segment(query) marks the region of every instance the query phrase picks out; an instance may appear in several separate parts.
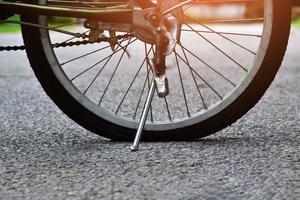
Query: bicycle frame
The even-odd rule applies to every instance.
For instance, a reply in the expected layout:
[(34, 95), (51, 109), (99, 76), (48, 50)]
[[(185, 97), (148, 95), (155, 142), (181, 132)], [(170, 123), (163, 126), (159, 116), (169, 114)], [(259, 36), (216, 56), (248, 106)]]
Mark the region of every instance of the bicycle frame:
[(103, 8), (90, 8), (86, 9), (84, 8), (66, 7), (51, 5), (38, 5), (26, 3), (0, 1), (0, 13), (17, 14), (45, 15), (46, 16), (55, 16), (68, 17), (81, 18), (90, 19), (88, 18), (97, 19), (102, 22), (119, 23), (132, 23), (132, 17), (133, 9), (129, 8), (110, 7), (108, 8), (106, 7), (116, 5), (118, 3), (103, 2), (96, 5), (103, 6)]
[[(65, 7), (74, 5), (73, 1), (57, 1), (51, 2), (47, 5), (39, 5), (27, 3), (20, 2), (6, 1), (0, 1), (0, 13), (4, 13), (10, 16), (16, 14), (30, 14), (37, 15), (54, 16), (69, 17), (91, 19), (98, 19), (99, 21), (113, 23), (132, 23), (132, 18), (134, 10), (132, 7), (115, 7), (117, 6), (126, 4), (126, 2), (113, 2), (115, 1), (107, 2), (92, 2), (97, 5), (97, 8), (87, 8)], [(244, 3), (248, 3), (256, 0), (200, 0), (201, 2), (210, 3), (222, 3), (227, 2)], [(291, 0), (293, 6), (300, 6), (300, 0)]]
[[(88, 7), (87, 9), (83, 8), (73, 7), (74, 3), (67, 1), (57, 1), (51, 2), (47, 5), (39, 5), (27, 3), (20, 2), (0, 1), (0, 10), (2, 13), (15, 14), (30, 14), (37, 15), (54, 16), (69, 17), (91, 19), (95, 19), (103, 22), (116, 23), (132, 23), (132, 18), (134, 10), (132, 4), (130, 7), (130, 3), (127, 3), (128, 6), (126, 6), (126, 2), (93, 2), (98, 8), (94, 8)], [(256, 0), (194, 0), (192, 1), (180, 0), (180, 7), (190, 2), (194, 3), (198, 1), (202, 3), (214, 4), (231, 3), (250, 3)], [(71, 7), (65, 7), (69, 5)], [(119, 6), (123, 5), (123, 7)]]

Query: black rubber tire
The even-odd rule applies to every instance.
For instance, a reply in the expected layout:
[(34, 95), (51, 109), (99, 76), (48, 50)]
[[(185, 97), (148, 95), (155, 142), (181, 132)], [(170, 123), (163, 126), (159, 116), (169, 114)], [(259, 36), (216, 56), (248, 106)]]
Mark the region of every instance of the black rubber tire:
[[(289, 1), (273, 0), (273, 7), (274, 13), (272, 25), (272, 31), (268, 48), (267, 48), (263, 63), (261, 67), (253, 80), (243, 93), (238, 97), (236, 101), (214, 116), (206, 120), (188, 127), (178, 129), (170, 131), (153, 132), (145, 131), (143, 136), (143, 140), (159, 141), (166, 140), (191, 140), (207, 136), (216, 132), (230, 125), (240, 118), (252, 108), (258, 102), (272, 82), (281, 64), (286, 48), (289, 36), (291, 9)], [(73, 98), (62, 85), (52, 71), (49, 63), (43, 49), (40, 38), (40, 33), (38, 29), (26, 26), (22, 26), (22, 32), (27, 54), (31, 65), (37, 78), (48, 95), (64, 113), (76, 122), (87, 129), (99, 135), (116, 140), (132, 140), (136, 130), (125, 128), (107, 121), (99, 117), (88, 110)], [(22, 21), (37, 22), (37, 16), (22, 16)]]

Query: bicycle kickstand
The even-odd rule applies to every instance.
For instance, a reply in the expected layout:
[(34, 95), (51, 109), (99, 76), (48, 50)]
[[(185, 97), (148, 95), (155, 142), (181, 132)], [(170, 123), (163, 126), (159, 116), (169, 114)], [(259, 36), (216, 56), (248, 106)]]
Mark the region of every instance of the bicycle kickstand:
[(147, 96), (146, 101), (144, 105), (141, 117), (139, 123), (135, 138), (133, 144), (130, 149), (132, 150), (130, 151), (138, 151), (139, 149), (139, 145), (142, 135), (143, 130), (146, 122), (150, 106), (154, 95), (155, 89), (155, 84), (153, 79), (151, 85), (151, 86)]

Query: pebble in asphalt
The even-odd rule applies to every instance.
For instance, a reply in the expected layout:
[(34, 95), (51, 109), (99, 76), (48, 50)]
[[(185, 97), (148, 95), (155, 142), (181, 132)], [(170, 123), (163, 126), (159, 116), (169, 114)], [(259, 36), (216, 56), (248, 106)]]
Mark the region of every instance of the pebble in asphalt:
[[(66, 117), (51, 101), (44, 93), (29, 67), (25, 54), (20, 52), (0, 54), (0, 92), (0, 199), (300, 199), (300, 193), (300, 78), (300, 39), (300, 29), (292, 29), (289, 48), (282, 67), (275, 81), (257, 106), (235, 124), (211, 136), (198, 141), (191, 142), (143, 143), (141, 152), (131, 153), (128, 149), (130, 143), (113, 142), (97, 136), (85, 130)], [(9, 39), (16, 41), (19, 36), (5, 36)]]

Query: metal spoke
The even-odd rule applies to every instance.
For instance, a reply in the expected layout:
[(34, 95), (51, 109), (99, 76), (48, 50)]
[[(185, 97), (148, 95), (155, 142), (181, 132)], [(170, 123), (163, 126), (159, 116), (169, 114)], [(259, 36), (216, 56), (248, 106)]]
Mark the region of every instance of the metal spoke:
[(126, 52), (127, 47), (130, 45), (130, 42), (132, 38), (130, 38), (126, 46), (124, 47), (123, 52), (119, 59), (114, 71), (113, 72), (111, 77), (101, 97), (98, 104), (100, 106), (105, 95), (113, 79), (113, 76), (114, 78), (116, 72), (120, 65), (122, 58), (123, 60), (124, 55)]
[(228, 35), (241, 36), (252, 37), (256, 37), (261, 38), (262, 36), (263, 35), (253, 34), (249, 34), (241, 33), (231, 32), (215, 31), (214, 32), (212, 31), (199, 30), (195, 29), (196, 30), (185, 29), (181, 29), (181, 31), (190, 32), (208, 33), (216, 34), (214, 33), (216, 33), (224, 35)]
[(168, 115), (169, 121), (172, 121), (171, 111), (170, 113), (168, 102), (166, 97), (164, 97), (164, 100), (167, 111)]
[[(62, 66), (66, 64), (74, 61), (85, 57), (98, 52), (108, 48), (111, 46), (109, 45), (106, 46), (101, 48), (100, 48), (90, 52), (77, 57), (71, 59), (62, 63), (59, 64)], [(126, 41), (128, 38), (125, 39), (123, 38), (120, 43), (116, 44), (122, 48), (123, 47), (119, 45), (122, 44), (122, 42)]]
[(140, 104), (143, 94), (144, 93), (148, 78), (149, 78), (150, 71), (150, 67), (149, 69), (147, 65), (147, 72), (143, 85), (139, 98), (138, 102), (137, 103), (133, 117), (133, 119), (136, 119), (136, 115), (137, 115), (138, 108)]
[[(117, 53), (123, 49), (119, 49), (115, 51), (106, 57), (97, 62), (86, 69), (71, 79), (71, 81), (73, 81), (83, 74), (90, 70), (105, 60), (109, 58), (113, 55)], [(123, 42), (122, 40), (121, 44)]]
[[(210, 44), (219, 51), (225, 56), (237, 65), (246, 72), (248, 72), (248, 70), (234, 59), (226, 53), (212, 42), (206, 38), (206, 37), (201, 34), (197, 32), (194, 32)], [(194, 28), (187, 24), (186, 24), (190, 29), (194, 30)]]
[(192, 116), (190, 114), (190, 113), (187, 100), (184, 86), (181, 72), (179, 65), (177, 54), (176, 49), (175, 51), (175, 47), (173, 51), (174, 51), (174, 52), (177, 68), (179, 75), (181, 86), (183, 94), (185, 104), (188, 117)]
[(225, 19), (219, 20), (203, 20), (199, 22), (204, 23), (234, 23), (247, 22), (247, 23), (251, 22), (264, 21), (264, 18), (248, 18), (248, 19), (246, 18), (242, 19), (244, 18), (239, 18), (237, 19), (229, 19), (223, 20)]
[[(248, 48), (240, 44), (225, 36), (216, 31), (202, 23), (197, 23), (199, 24), (207, 29), (212, 32), (218, 35), (228, 41), (247, 51), (254, 55), (254, 56), (257, 54)], [(196, 22), (190, 18), (188, 16), (184, 16), (186, 17), (194, 22)]]
[(247, 51), (253, 55), (255, 56), (256, 54), (255, 52), (244, 46), (240, 44), (225, 36), (221, 34), (216, 32), (212, 29), (204, 25), (203, 26), (212, 31), (221, 37), (236, 45), (241, 48)]
[[(153, 113), (152, 102), (150, 102), (150, 108), (149, 106), (150, 112), (150, 117), (152, 123), (153, 121)], [(148, 75), (147, 79), (148, 91), (150, 91), (152, 80), (150, 83), (150, 79)], [(152, 73), (153, 76), (153, 72), (152, 69), (150, 65), (149, 59), (147, 56), (147, 68), (149, 68)], [(151, 48), (153, 52), (154, 50), (153, 46), (152, 45)], [(145, 50), (146, 51), (147, 51), (146, 47)], [(154, 51), (153, 54), (154, 56)]]
[(83, 94), (86, 94), (87, 93), (89, 89), (95, 81), (100, 75), (101, 73), (107, 65), (110, 60), (113, 56), (114, 55), (116, 54), (112, 54), (107, 60), (100, 70), (98, 72), (95, 77), (94, 77), (92, 81), (86, 89)]
[(147, 57), (149, 54), (151, 50), (151, 47), (148, 52), (145, 53), (147, 53), (146, 56), (139, 67), (138, 70), (135, 75), (129, 86), (122, 99), (115, 113), (116, 114), (118, 114), (118, 112), (122, 105), (129, 92), (133, 85), (133, 84), (141, 70), (144, 65), (146, 61)]
[(77, 57), (71, 59), (60, 64), (62, 66), (74, 61), (85, 57), (93, 54), (108, 48), (111, 46), (109, 45), (106, 46), (101, 48), (100, 48), (90, 52)]
[[(86, 89), (83, 94), (86, 94), (89, 89), (95, 81), (97, 78), (98, 77), (99, 77), (101, 73), (107, 65), (108, 63), (111, 59), (116, 53), (114, 53), (110, 55), (108, 59), (107, 59), (105, 63), (102, 67), (98, 72), (95, 77), (94, 77), (92, 81)], [(118, 50), (118, 47), (115, 49)]]
[[(147, 68), (149, 68), (152, 75), (154, 78), (154, 74), (150, 61), (148, 60), (150, 60), (148, 56), (147, 61)], [(153, 112), (152, 103), (151, 101), (150, 108), (150, 118), (153, 123)], [(148, 90), (149, 92), (151, 86), (152, 80), (151, 82), (149, 77), (147, 78), (148, 84)], [(153, 57), (155, 54), (154, 49), (152, 44), (151, 46), (152, 50)]]
[(191, 74), (196, 87), (201, 100), (203, 105), (206, 110), (207, 108), (206, 104), (205, 102), (201, 91), (199, 87), (193, 71), (191, 69), (190, 63), (187, 56), (185, 51), (182, 45), (180, 43), (180, 46), (186, 61), (189, 67), (189, 68)]
[(179, 46), (180, 46), (184, 49), (194, 57), (202, 63), (207, 67), (214, 71), (217, 74), (232, 85), (234, 87), (236, 87), (236, 84), (230, 80), (230, 79), (225, 76), (220, 72), (206, 62), (198, 56), (196, 55), (187, 48), (185, 47), (180, 43), (179, 42)]
[(205, 80), (193, 67), (189, 66), (187, 62), (176, 52), (174, 52), (187, 66), (188, 67), (198, 76), (196, 77), (198, 77), (212, 90), (222, 101), (223, 97), (208, 83), (209, 82)]

